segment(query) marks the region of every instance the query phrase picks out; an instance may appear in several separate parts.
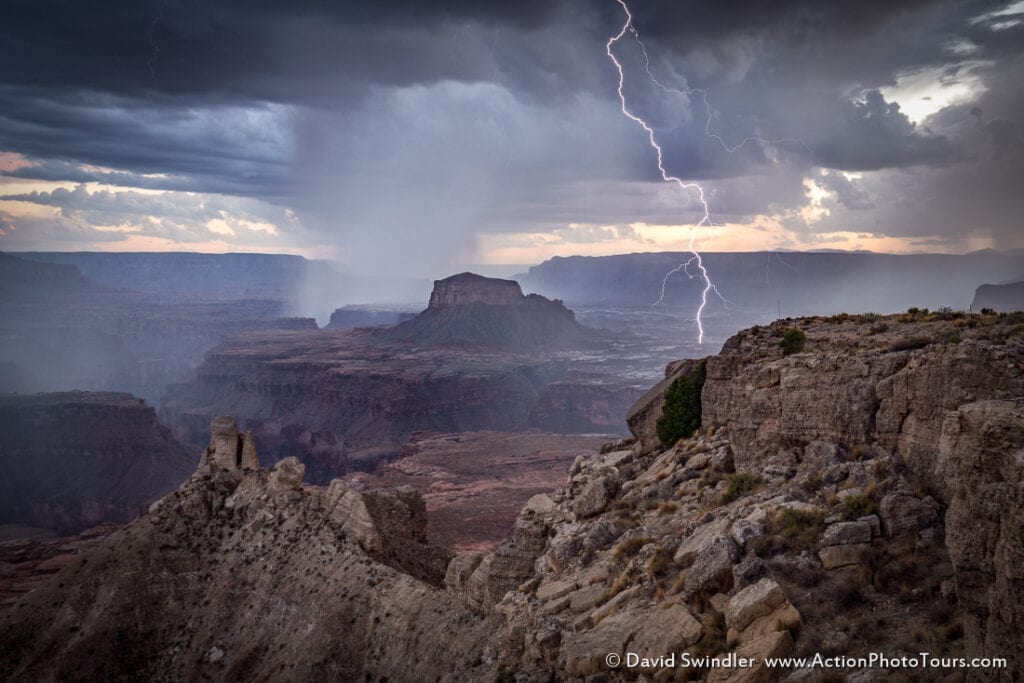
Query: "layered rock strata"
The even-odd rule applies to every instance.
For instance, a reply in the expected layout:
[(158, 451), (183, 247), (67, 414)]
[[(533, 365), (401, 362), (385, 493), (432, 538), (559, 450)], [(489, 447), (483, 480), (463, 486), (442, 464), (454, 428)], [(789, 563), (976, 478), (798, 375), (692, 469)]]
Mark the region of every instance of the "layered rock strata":
[(27, 395), (0, 395), (0, 524), (21, 524), (55, 530), (62, 534), (74, 534), (103, 522), (130, 522), (154, 500), (176, 488), (194, 469), (196, 459), (158, 422), (154, 409), (129, 394), (80, 392)]

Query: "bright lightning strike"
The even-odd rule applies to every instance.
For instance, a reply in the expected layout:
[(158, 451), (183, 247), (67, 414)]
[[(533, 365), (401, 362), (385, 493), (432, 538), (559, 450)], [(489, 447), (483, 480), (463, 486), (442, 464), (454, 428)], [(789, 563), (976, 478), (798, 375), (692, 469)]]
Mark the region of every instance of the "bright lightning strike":
[(646, 48), (632, 22), (634, 18), (624, 0), (617, 0), (625, 14), (626, 20), (619, 32), (607, 41), (606, 53), (616, 68), (619, 78), (617, 91), (623, 114), (641, 126), (646, 133), (650, 144), (657, 154), (658, 169), (664, 181), (674, 183), (684, 190), (695, 190), (704, 212), (703, 216), (691, 230), (688, 249), (692, 255), (690, 259), (671, 270), (664, 276), (659, 299), (652, 305), (658, 305), (664, 301), (668, 279), (674, 274), (682, 271), (692, 278), (696, 276), (689, 271), (690, 265), (696, 263), (698, 274), (704, 283), (699, 306), (695, 317), (698, 328), (698, 343), (702, 345), (704, 333), (702, 315), (706, 307), (709, 293), (713, 293), (727, 303), (710, 278), (701, 256), (695, 245), (697, 231), (702, 227), (711, 225), (710, 211), (702, 186), (692, 181), (688, 182), (668, 173), (664, 166), (662, 149), (658, 143), (652, 127), (629, 109), (624, 93), (624, 69), (611, 49), (629, 32), (640, 47), (644, 60), (644, 68), (652, 83), (665, 92), (688, 97), (700, 95), (706, 114), (704, 133), (708, 138), (716, 141), (726, 152), (733, 154), (747, 144), (755, 142), (765, 147), (788, 144), (801, 146), (813, 161), (813, 153), (801, 139), (785, 138), (771, 140), (755, 136), (748, 136), (735, 145), (729, 145), (724, 138), (711, 130), (713, 114), (707, 91), (703, 89), (677, 89), (666, 86), (654, 76)]
[(644, 119), (630, 111), (624, 93), (625, 74), (622, 65), (614, 54), (613, 47), (629, 32), (636, 33), (632, 26), (633, 17), (624, 0), (617, 0), (627, 17), (620, 31), (609, 39), (606, 45), (606, 53), (616, 68), (618, 75), (617, 93), (620, 100), (621, 110), (624, 115), (641, 126), (646, 133), (650, 144), (657, 154), (657, 165), (663, 181), (674, 183), (684, 190), (695, 191), (703, 210), (703, 216), (691, 230), (688, 249), (692, 255), (691, 259), (668, 273), (663, 281), (661, 296), (655, 305), (663, 301), (668, 277), (676, 272), (686, 269), (691, 263), (695, 263), (704, 284), (701, 294), (701, 302), (696, 313), (695, 319), (698, 329), (698, 345), (703, 343), (704, 332), (702, 316), (707, 304), (709, 292), (717, 290), (711, 280), (700, 254), (696, 249), (695, 243), (697, 230), (706, 225), (710, 225), (710, 209), (702, 186), (694, 182), (687, 182), (676, 176), (669, 174), (664, 166), (663, 151), (657, 140), (653, 129)]

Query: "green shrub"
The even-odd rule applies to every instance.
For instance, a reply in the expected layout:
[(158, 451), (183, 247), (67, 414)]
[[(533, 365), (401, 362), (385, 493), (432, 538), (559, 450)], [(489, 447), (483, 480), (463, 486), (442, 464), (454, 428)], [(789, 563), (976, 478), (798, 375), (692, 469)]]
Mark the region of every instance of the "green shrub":
[(778, 529), (778, 534), (790, 541), (796, 546), (807, 548), (813, 546), (817, 541), (824, 523), (824, 517), (822, 513), (790, 508), (786, 508), (776, 518), (774, 526)]
[(675, 380), (666, 391), (663, 411), (656, 424), (657, 435), (662, 444), (671, 445), (680, 439), (689, 437), (701, 426), (701, 394), (706, 376), (706, 364), (702, 362), (685, 374)]
[(875, 500), (871, 496), (864, 494), (860, 494), (848, 497), (842, 502), (842, 515), (845, 520), (850, 521), (858, 519), (865, 516), (876, 514), (878, 510), (878, 506)]
[(729, 503), (751, 492), (761, 485), (762, 479), (758, 476), (747, 473), (737, 473), (730, 476), (727, 483), (726, 488), (721, 497), (721, 503)]
[(806, 339), (806, 334), (801, 330), (794, 328), (787, 328), (784, 333), (782, 339), (778, 345), (783, 349), (784, 355), (788, 355), (799, 352), (804, 350)]

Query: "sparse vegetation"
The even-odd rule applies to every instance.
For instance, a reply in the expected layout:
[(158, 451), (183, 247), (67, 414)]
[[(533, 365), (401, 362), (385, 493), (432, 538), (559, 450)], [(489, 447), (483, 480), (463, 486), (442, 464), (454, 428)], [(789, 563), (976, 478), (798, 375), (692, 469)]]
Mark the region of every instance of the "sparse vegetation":
[(631, 578), (628, 571), (623, 571), (617, 578), (606, 590), (603, 596), (603, 601), (609, 600), (617, 595), (628, 587), (632, 582)]
[(936, 310), (934, 316), (937, 320), (948, 321), (963, 318), (966, 314), (962, 311), (957, 311), (947, 306), (943, 306)]
[(823, 526), (824, 516), (819, 512), (789, 508), (786, 508), (776, 517), (774, 525), (780, 535), (799, 547), (809, 548), (814, 545), (817, 541)]
[(630, 558), (636, 555), (642, 547), (652, 542), (652, 538), (646, 537), (635, 536), (621, 542), (613, 548), (612, 553), (614, 556), (621, 559)]
[(799, 329), (795, 328), (787, 328), (784, 332), (781, 340), (779, 343), (780, 348), (782, 348), (784, 355), (789, 355), (803, 351), (806, 343), (806, 333)]
[(857, 444), (846, 453), (846, 458), (847, 462), (853, 462), (864, 459), (871, 452), (866, 444)]
[(722, 504), (731, 502), (753, 491), (761, 485), (763, 481), (760, 477), (747, 473), (735, 473), (728, 477), (725, 491), (722, 493), (721, 500)]
[(788, 508), (774, 515), (770, 522), (771, 533), (748, 540), (748, 546), (758, 557), (768, 558), (784, 553), (810, 549), (817, 541), (824, 524), (824, 516), (821, 512)]
[(706, 376), (706, 368), (704, 363), (700, 363), (688, 372), (674, 381), (666, 391), (664, 409), (656, 424), (657, 435), (662, 444), (671, 445), (680, 439), (689, 437), (700, 427), (702, 414), (701, 410), (701, 394)]
[(941, 340), (945, 343), (960, 343), (962, 340), (961, 334), (956, 330), (950, 330), (941, 336)]
[(823, 480), (822, 480), (819, 472), (816, 472), (805, 480), (800, 487), (808, 493), (813, 494), (818, 492), (821, 488), (823, 484)]
[(724, 615), (718, 612), (714, 612), (703, 622), (701, 637), (689, 651), (696, 657), (711, 656), (727, 650), (726, 636), (727, 632), (725, 619)]
[(679, 506), (675, 501), (665, 500), (660, 502), (657, 509), (659, 515), (668, 515), (673, 513), (678, 510)]
[(659, 546), (647, 562), (646, 568), (648, 575), (652, 578), (657, 579), (666, 576), (674, 565), (674, 561), (672, 555)]
[(846, 498), (843, 500), (841, 513), (844, 519), (848, 521), (855, 520), (865, 516), (876, 514), (878, 510), (878, 505), (874, 498), (867, 494), (857, 494)]

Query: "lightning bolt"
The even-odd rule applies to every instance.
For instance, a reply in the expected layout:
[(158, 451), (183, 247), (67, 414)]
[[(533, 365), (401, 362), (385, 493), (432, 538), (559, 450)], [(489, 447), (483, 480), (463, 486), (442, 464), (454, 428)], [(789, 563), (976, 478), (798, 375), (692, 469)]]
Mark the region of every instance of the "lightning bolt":
[(695, 243), (697, 231), (703, 226), (711, 224), (710, 209), (703, 187), (697, 183), (685, 181), (674, 175), (669, 174), (664, 166), (663, 151), (657, 140), (653, 129), (644, 119), (630, 111), (624, 92), (625, 73), (622, 65), (613, 52), (613, 46), (617, 43), (630, 31), (636, 32), (632, 26), (633, 17), (624, 0), (617, 0), (625, 14), (626, 20), (619, 32), (610, 38), (606, 44), (606, 53), (616, 68), (618, 75), (617, 93), (619, 98), (622, 113), (628, 118), (641, 126), (657, 156), (657, 167), (664, 182), (673, 183), (685, 191), (695, 191), (699, 202), (703, 210), (703, 216), (691, 230), (688, 249), (692, 256), (690, 260), (667, 273), (662, 284), (661, 296), (655, 305), (663, 301), (665, 293), (665, 286), (670, 275), (688, 268), (691, 263), (695, 263), (700, 276), (704, 283), (701, 295), (701, 300), (695, 318), (698, 329), (698, 344), (703, 344), (704, 332), (702, 316), (707, 304), (709, 292), (718, 291), (711, 280), (700, 254), (696, 249)]
[[(624, 0), (616, 0), (625, 13), (625, 21), (618, 33), (611, 37), (606, 44), (606, 53), (616, 68), (618, 75), (617, 91), (622, 113), (628, 118), (641, 126), (657, 156), (657, 166), (663, 181), (675, 184), (683, 190), (696, 192), (700, 204), (703, 209), (703, 217), (691, 228), (688, 250), (691, 254), (690, 258), (664, 275), (659, 298), (653, 305), (663, 304), (668, 279), (674, 274), (682, 271), (692, 278), (699, 276), (704, 284), (695, 318), (698, 329), (698, 344), (703, 344), (704, 331), (702, 316), (707, 305), (709, 293), (714, 293), (727, 305), (728, 303), (711, 280), (708, 271), (696, 246), (697, 233), (700, 228), (711, 225), (710, 210), (703, 187), (696, 182), (684, 180), (668, 173), (664, 165), (662, 148), (657, 141), (653, 128), (642, 118), (630, 110), (623, 91), (625, 78), (623, 66), (613, 53), (613, 47), (629, 33), (633, 36), (643, 55), (645, 70), (652, 83), (664, 92), (689, 97), (700, 95), (706, 114), (704, 130), (706, 136), (715, 141), (729, 154), (734, 153), (749, 143), (755, 142), (766, 147), (787, 144), (797, 145), (803, 148), (813, 160), (813, 154), (808, 146), (801, 140), (792, 138), (766, 139), (756, 136), (748, 136), (735, 145), (729, 145), (722, 136), (712, 131), (713, 112), (706, 89), (677, 89), (666, 86), (654, 76), (646, 47), (633, 24), (633, 17)], [(698, 274), (692, 274), (689, 269), (695, 263)]]

